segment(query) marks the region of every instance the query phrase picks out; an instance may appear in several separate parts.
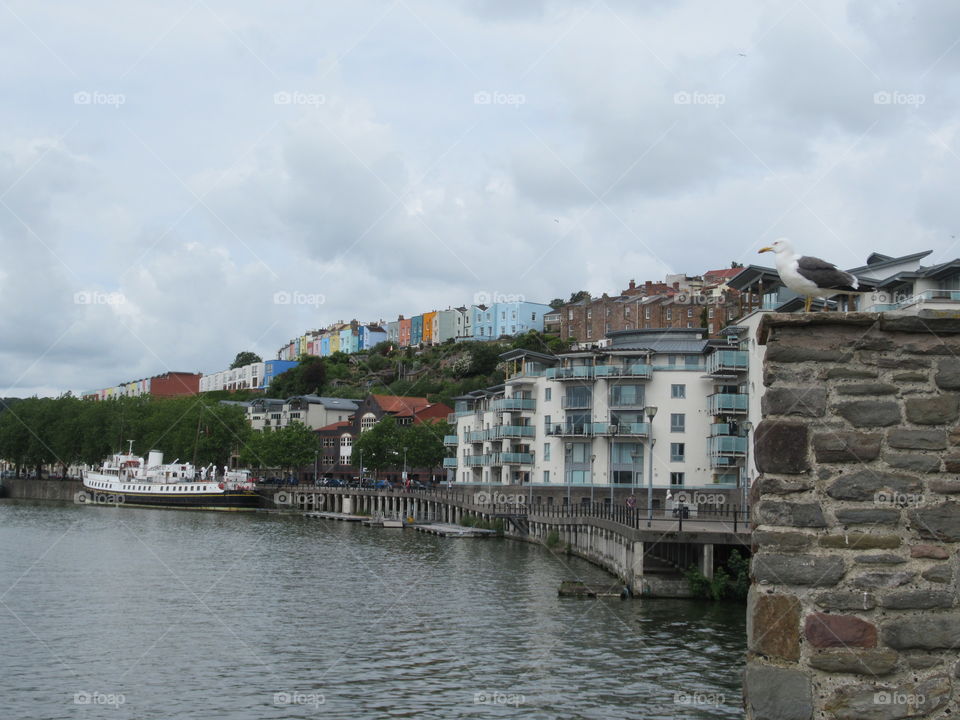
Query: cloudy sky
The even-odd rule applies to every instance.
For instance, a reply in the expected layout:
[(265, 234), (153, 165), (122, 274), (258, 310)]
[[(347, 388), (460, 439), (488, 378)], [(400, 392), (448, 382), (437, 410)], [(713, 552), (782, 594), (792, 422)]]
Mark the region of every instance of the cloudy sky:
[(598, 293), (624, 288), (628, 282), (757, 261), (756, 249), (780, 235), (844, 267), (859, 265), (872, 250), (890, 253), (932, 248), (935, 262), (960, 255), (956, 189), (960, 184), (960, 5), (950, 1), (790, 0), (759, 3), (495, 0), (356, 0), (352, 2), (209, 0), (54, 2), (50, 0), (0, 0), (0, 395), (18, 396), (95, 388), (171, 370), (211, 372), (225, 367), (239, 350), (252, 349), (269, 358), (294, 334), (338, 320), (385, 318), (470, 302), (477, 293), (521, 294), (540, 303), (582, 288)]

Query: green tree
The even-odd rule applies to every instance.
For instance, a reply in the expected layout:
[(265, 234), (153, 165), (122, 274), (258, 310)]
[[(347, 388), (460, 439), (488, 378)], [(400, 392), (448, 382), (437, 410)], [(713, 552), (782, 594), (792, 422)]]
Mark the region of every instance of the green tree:
[(233, 369), (256, 363), (262, 362), (262, 358), (258, 355), (250, 351), (241, 351), (236, 356), (233, 362), (230, 366), (230, 369)]
[(578, 302), (585, 299), (591, 299), (591, 295), (587, 290), (582, 290), (571, 293), (568, 303), (573, 303)]
[(454, 434), (455, 430), (445, 421), (430, 423), (418, 423), (402, 427), (399, 434), (400, 449), (406, 448), (407, 466), (430, 469), (440, 467), (446, 454), (443, 439), (444, 435)]
[(253, 468), (280, 469), (286, 474), (314, 463), (320, 448), (319, 439), (315, 431), (302, 423), (295, 422), (271, 432), (252, 432), (246, 439), (240, 453), (241, 462)]
[(402, 453), (402, 433), (394, 418), (390, 416), (385, 416), (369, 430), (363, 432), (355, 439), (352, 450), (351, 463), (356, 467), (360, 466), (362, 456), (363, 467), (371, 469), (375, 472), (398, 465), (398, 453)]
[(551, 300), (549, 304), (550, 307), (555, 310), (561, 307), (567, 303), (561, 298), (556, 298)]

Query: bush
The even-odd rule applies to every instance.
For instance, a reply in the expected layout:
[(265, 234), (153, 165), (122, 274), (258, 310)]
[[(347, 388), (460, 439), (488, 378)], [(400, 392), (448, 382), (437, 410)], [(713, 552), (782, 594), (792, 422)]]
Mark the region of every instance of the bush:
[(550, 548), (557, 548), (560, 544), (560, 537), (558, 531), (554, 530), (549, 532), (546, 537), (545, 542), (546, 546)]
[(742, 557), (738, 551), (734, 550), (731, 554), (726, 566), (717, 567), (714, 572), (714, 577), (710, 579), (703, 575), (697, 567), (691, 566), (685, 573), (691, 592), (696, 597), (715, 601), (728, 600), (741, 602), (745, 601), (750, 584), (749, 575), (749, 559)]

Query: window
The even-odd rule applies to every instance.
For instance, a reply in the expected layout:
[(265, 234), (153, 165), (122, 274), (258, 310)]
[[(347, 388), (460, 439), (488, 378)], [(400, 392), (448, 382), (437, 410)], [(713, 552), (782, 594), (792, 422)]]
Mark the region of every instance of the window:
[(545, 484), (549, 484), (550, 480), (550, 471), (548, 470), (544, 470), (543, 473), (543, 483)]
[(685, 413), (671, 413), (671, 426), (670, 428), (671, 432), (685, 432)]
[(651, 319), (651, 310), (649, 307), (645, 309), (645, 319), (647, 320)]
[(547, 387), (546, 389), (545, 387), (545, 398), (544, 396), (545, 401), (550, 401), (552, 397), (552, 388)]
[(708, 311), (708, 317), (709, 319), (713, 319), (714, 317), (714, 310), (713, 308), (709, 308)]
[(572, 321), (573, 319), (573, 314), (574, 314), (572, 309), (568, 310), (568, 320)]
[(545, 442), (543, 446), (543, 460), (551, 460), (551, 446), (549, 442)]
[(343, 434), (340, 439), (340, 446), (343, 448), (348, 448), (352, 446), (352, 437), (348, 434)]
[(536, 312), (533, 312), (531, 315), (531, 320), (535, 322), (536, 320)]
[(671, 384), (671, 398), (678, 399), (683, 399), (686, 397), (685, 392), (685, 384)]
[(551, 415), (545, 415), (544, 418), (544, 423), (546, 432), (549, 432), (551, 425), (552, 419)]
[(693, 316), (693, 308), (688, 308), (687, 313), (687, 318), (692, 318)]
[(683, 462), (685, 459), (685, 443), (671, 443), (671, 462)]
[(376, 416), (372, 413), (367, 412), (362, 416), (360, 426), (361, 432), (365, 432), (373, 428), (377, 421)]
[(670, 484), (673, 486), (684, 486), (684, 477), (685, 473), (681, 472), (670, 472)]
[(668, 356), (668, 364), (671, 365), (676, 365), (677, 363), (677, 358), (675, 355), (672, 355)]
[(672, 309), (667, 309), (666, 314), (666, 319), (668, 320), (672, 320)]

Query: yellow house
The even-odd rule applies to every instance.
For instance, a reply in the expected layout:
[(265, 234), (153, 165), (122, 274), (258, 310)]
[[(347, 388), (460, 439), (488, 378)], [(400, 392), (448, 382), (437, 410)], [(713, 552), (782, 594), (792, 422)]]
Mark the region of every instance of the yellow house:
[(423, 313), (423, 316), (422, 342), (424, 345), (433, 344), (434, 319), (437, 315), (437, 311)]

